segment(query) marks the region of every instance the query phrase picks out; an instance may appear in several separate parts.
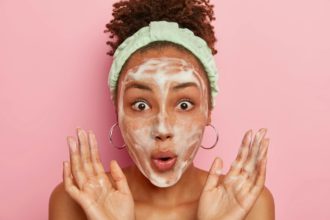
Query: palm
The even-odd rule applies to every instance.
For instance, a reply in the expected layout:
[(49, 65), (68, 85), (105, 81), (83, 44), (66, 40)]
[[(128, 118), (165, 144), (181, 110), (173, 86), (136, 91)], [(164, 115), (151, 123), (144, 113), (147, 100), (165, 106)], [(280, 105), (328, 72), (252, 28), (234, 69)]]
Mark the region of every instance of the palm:
[(263, 138), (264, 134), (259, 136), (258, 134), (250, 148), (250, 140), (248, 140), (248, 133), (246, 133), (239, 153), (230, 170), (224, 177), (222, 183), (219, 183), (219, 171), (222, 167), (222, 161), (219, 157), (214, 161), (204, 189), (201, 195), (199, 203), (198, 215), (199, 219), (229, 219), (237, 220), (244, 219), (252, 207), (263, 188), (265, 180), (265, 170), (267, 150), (269, 141)]
[[(244, 213), (239, 203), (231, 192), (224, 189), (225, 188), (218, 189), (220, 188), (215, 188), (215, 189), (203, 193), (200, 199), (200, 204), (199, 209), (207, 209), (209, 213), (217, 213), (217, 216), (221, 217), (225, 216), (226, 212), (234, 213), (232, 212), (239, 213)], [(205, 214), (201, 216), (207, 217), (208, 215), (209, 214)]]
[(73, 199), (80, 204), (89, 220), (127, 219), (134, 219), (134, 202), (125, 177), (121, 169), (115, 161), (111, 162), (110, 167), (111, 175), (114, 183), (110, 182), (109, 178), (105, 173), (98, 156), (98, 152), (94, 134), (90, 133), (89, 144), (86, 138), (84, 131), (79, 138), (81, 144), (79, 153), (78, 148), (74, 149), (75, 142), (70, 138), (70, 158), (71, 166), (65, 161), (64, 174), (64, 181), (66, 190)]
[[(104, 176), (102, 176), (90, 179), (84, 184), (81, 193), (81, 197), (86, 208), (86, 212), (97, 213), (104, 213), (104, 218), (96, 218), (99, 219), (124, 219), (125, 216), (118, 216), (124, 213), (128, 213), (129, 211), (134, 209), (134, 204), (133, 199), (131, 195), (114, 189), (110, 185), (108, 177), (104, 173)], [(115, 215), (111, 213), (118, 213)], [(119, 213), (118, 210), (122, 210)]]

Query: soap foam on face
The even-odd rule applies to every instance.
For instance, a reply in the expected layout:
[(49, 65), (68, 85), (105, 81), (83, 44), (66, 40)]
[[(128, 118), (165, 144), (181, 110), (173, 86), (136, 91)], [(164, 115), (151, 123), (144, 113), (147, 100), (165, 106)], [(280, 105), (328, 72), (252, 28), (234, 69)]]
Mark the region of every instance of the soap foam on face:
[[(129, 70), (123, 80), (119, 95), (118, 110), (118, 120), (121, 131), (131, 157), (141, 172), (155, 185), (159, 187), (168, 187), (173, 185), (179, 180), (183, 173), (194, 158), (201, 143), (208, 111), (207, 92), (207, 88), (202, 78), (196, 71), (193, 66), (182, 59), (165, 57), (153, 58), (145, 60), (142, 64)], [(169, 120), (172, 116), (167, 113), (166, 106), (166, 102), (170, 91), (171, 85), (185, 82), (195, 82), (200, 90), (200, 97), (201, 103), (199, 109), (198, 121), (183, 119), (182, 120), (179, 116), (174, 124), (170, 124)], [(146, 118), (141, 119), (134, 116), (127, 115), (124, 110), (124, 93), (127, 83), (135, 80), (153, 83), (157, 89), (156, 91), (159, 104), (159, 110), (156, 115)], [(154, 170), (151, 165), (151, 152), (157, 149), (156, 141), (154, 137), (154, 133), (163, 133), (168, 132), (173, 135), (171, 143), (170, 150), (178, 156), (173, 170), (164, 173), (160, 173)]]

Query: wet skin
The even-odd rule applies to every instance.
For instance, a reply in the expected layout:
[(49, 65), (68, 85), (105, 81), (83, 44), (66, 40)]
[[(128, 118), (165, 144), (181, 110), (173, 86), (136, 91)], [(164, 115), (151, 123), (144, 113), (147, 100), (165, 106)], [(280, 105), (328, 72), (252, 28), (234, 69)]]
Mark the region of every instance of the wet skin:
[(208, 106), (207, 85), (203, 80), (200, 73), (195, 69), (193, 65), (180, 58), (169, 57), (164, 55), (160, 57), (145, 58), (143, 62), (123, 73), (123, 76), (119, 82), (118, 105), (118, 117), (119, 125), (129, 152), (133, 160), (142, 173), (155, 185), (159, 187), (168, 187), (174, 185), (180, 178), (182, 174), (191, 163), (200, 145), (205, 127), (207, 122), (208, 112)]
[[(195, 167), (192, 161), (200, 143), (204, 127), (210, 122), (210, 109), (207, 103), (208, 93), (205, 89), (207, 81), (202, 69), (194, 56), (170, 46), (161, 50), (151, 49), (141, 54), (137, 53), (133, 55), (125, 67), (119, 80), (118, 95), (118, 101), (116, 107), (118, 118), (125, 142), (128, 146), (127, 150), (135, 163), (131, 166), (121, 170), (115, 161), (111, 161), (110, 172), (106, 173), (102, 171), (100, 162), (95, 155), (87, 153), (97, 149), (96, 143), (89, 145), (90, 151), (86, 151), (87, 145), (77, 147), (81, 150), (75, 151), (70, 150), (70, 161), (64, 168), (64, 184), (59, 185), (53, 193), (52, 199), (50, 203), (51, 220), (68, 218), (73, 219), (86, 219), (86, 204), (90, 201), (102, 201), (90, 188), (98, 188), (103, 189), (102, 198), (111, 198), (89, 209), (89, 219), (101, 220), (103, 218), (92, 218), (97, 215), (114, 215), (119, 214), (108, 209), (106, 204), (123, 205), (117, 209), (126, 210), (120, 213), (129, 213), (126, 219), (130, 219), (134, 215), (136, 219), (199, 219), (250, 220), (254, 219), (274, 220), (274, 214), (273, 199), (268, 189), (264, 187), (266, 158), (269, 139), (265, 138), (265, 129), (260, 129), (253, 139), (251, 129), (245, 133), (237, 157), (226, 175), (220, 175), (218, 171), (222, 166), (222, 160), (218, 158), (214, 160), (213, 165), (208, 173)], [(185, 67), (174, 64), (175, 68), (162, 74), (167, 77), (163, 85), (152, 78), (161, 73), (154, 71), (144, 72), (143, 78), (136, 78), (139, 69), (145, 62), (165, 58), (185, 59), (187, 65), (196, 70), (188, 80), (196, 82), (197, 86), (190, 86), (173, 93), (173, 88), (182, 82), (177, 78), (171, 78), (175, 74), (180, 75), (178, 69)], [(172, 151), (179, 156), (173, 169), (163, 172), (153, 166), (149, 156), (164, 149)], [(195, 127), (196, 137), (195, 141), (176, 140), (177, 131), (181, 129), (189, 137), (189, 132), (181, 127)], [(148, 86), (150, 90), (135, 88), (125, 90), (129, 85), (141, 80)], [(180, 100), (187, 97), (193, 100), (194, 107), (188, 103)], [(144, 143), (138, 135), (145, 135), (149, 143)], [(84, 163), (78, 161), (86, 161), (90, 156), (95, 163)], [(81, 195), (80, 200), (74, 197), (74, 191)], [(148, 145), (146, 150), (142, 149), (141, 143)], [(59, 209), (51, 208), (57, 206), (51, 204), (58, 204)], [(95, 170), (99, 170), (99, 175), (95, 175)], [(64, 199), (68, 205), (62, 206)], [(89, 174), (90, 178), (81, 178)], [(68, 137), (71, 141), (76, 138)], [(163, 94), (164, 89), (169, 92)], [(196, 121), (195, 125), (190, 121)], [(183, 145), (187, 142), (189, 146)]]

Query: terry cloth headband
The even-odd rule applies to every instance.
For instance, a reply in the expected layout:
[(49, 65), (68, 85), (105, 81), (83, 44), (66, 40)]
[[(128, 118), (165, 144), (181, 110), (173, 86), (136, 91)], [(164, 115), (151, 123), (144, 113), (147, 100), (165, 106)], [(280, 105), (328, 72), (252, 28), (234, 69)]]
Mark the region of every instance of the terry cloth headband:
[(216, 64), (211, 51), (204, 39), (197, 36), (190, 30), (186, 28), (180, 28), (177, 22), (158, 21), (153, 21), (147, 26), (143, 27), (119, 45), (116, 50), (113, 57), (113, 61), (108, 78), (108, 83), (111, 93), (111, 98), (113, 101), (113, 95), (116, 88), (120, 72), (127, 59), (137, 50), (155, 41), (169, 41), (184, 47), (190, 51), (200, 60), (203, 65), (209, 79), (212, 99), (212, 109), (215, 105), (215, 98), (218, 93), (218, 84), (217, 86), (218, 74)]

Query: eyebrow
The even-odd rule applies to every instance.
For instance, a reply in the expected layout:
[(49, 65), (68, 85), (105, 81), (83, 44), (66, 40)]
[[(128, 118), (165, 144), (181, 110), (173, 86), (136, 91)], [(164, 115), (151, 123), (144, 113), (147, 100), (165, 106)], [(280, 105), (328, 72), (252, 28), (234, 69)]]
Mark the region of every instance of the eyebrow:
[(184, 82), (186, 83), (182, 83), (173, 87), (173, 90), (183, 89), (184, 88), (192, 86), (198, 88), (197, 84), (193, 82)]
[[(132, 83), (131, 83), (125, 88), (125, 92), (126, 91), (131, 88), (136, 88), (147, 91), (152, 91), (152, 89), (146, 85), (142, 83), (136, 82)], [(197, 84), (194, 82), (184, 82), (186, 83), (182, 83), (177, 85), (172, 88), (172, 90), (177, 90), (182, 89), (193, 86), (194, 87), (198, 88)]]
[(131, 88), (137, 88), (142, 90), (151, 91), (152, 91), (152, 89), (146, 85), (141, 83), (135, 82), (130, 84), (125, 88), (125, 92), (126, 91)]

